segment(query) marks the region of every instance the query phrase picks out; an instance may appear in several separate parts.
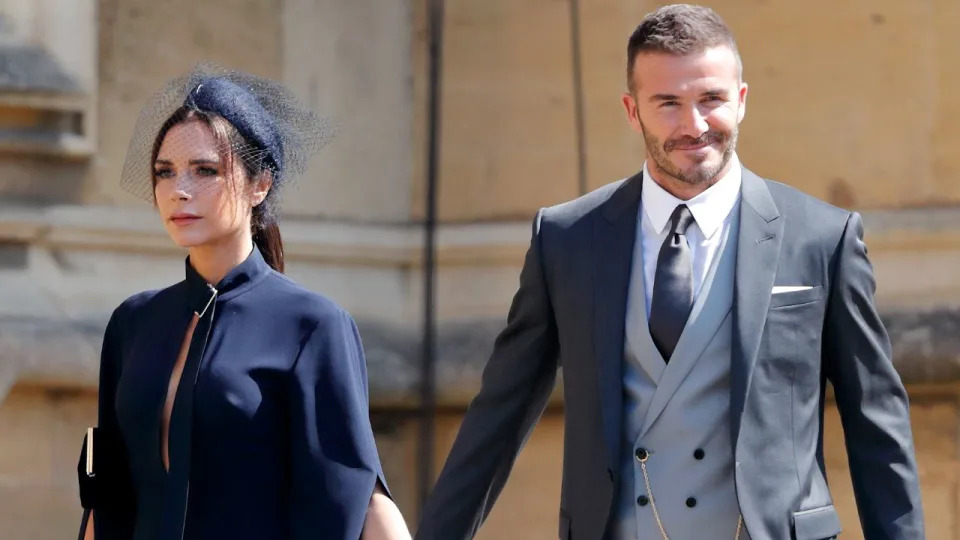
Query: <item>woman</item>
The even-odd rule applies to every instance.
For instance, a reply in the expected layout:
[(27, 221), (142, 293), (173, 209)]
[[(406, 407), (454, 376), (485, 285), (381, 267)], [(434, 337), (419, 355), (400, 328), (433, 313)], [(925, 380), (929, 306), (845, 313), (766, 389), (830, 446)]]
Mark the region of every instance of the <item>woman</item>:
[(86, 456), (81, 456), (81, 494), (86, 508), (92, 508), (84, 533), (95, 540), (250, 539), (407, 539), (410, 535), (387, 490), (369, 419), (365, 360), (356, 327), (349, 314), (330, 300), (303, 288), (284, 276), (283, 249), (275, 214), (278, 189), (304, 168), (310, 154), (328, 134), (321, 120), (302, 109), (281, 86), (252, 76), (201, 69), (170, 84), (145, 108), (129, 150), (123, 182), (135, 191), (147, 185), (168, 233), (177, 245), (188, 249), (185, 280), (168, 288), (133, 295), (115, 310), (105, 332), (100, 371), (99, 425), (94, 440), (90, 475), (85, 474)]

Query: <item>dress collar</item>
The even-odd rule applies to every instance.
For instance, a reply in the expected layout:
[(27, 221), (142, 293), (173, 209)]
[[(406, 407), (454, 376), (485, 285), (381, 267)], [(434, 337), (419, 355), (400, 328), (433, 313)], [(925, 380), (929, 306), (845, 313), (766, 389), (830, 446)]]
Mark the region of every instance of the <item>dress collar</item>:
[(198, 313), (202, 313), (210, 302), (214, 294), (220, 300), (226, 300), (243, 293), (257, 284), (273, 271), (264, 259), (259, 249), (255, 245), (249, 256), (241, 263), (235, 267), (222, 279), (215, 285), (210, 284), (192, 267), (188, 256), (185, 261), (186, 280), (188, 293), (188, 301)]

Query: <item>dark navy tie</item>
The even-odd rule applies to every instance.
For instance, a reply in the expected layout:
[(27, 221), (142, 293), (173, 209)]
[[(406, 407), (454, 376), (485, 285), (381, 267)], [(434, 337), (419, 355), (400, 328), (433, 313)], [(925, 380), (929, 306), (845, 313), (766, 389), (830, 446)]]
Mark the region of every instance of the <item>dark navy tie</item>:
[(649, 320), (650, 333), (655, 344), (665, 360), (669, 362), (692, 309), (694, 300), (692, 263), (691, 252), (685, 235), (687, 228), (695, 221), (687, 205), (678, 205), (671, 215), (669, 225), (669, 232), (660, 249), (656, 268)]

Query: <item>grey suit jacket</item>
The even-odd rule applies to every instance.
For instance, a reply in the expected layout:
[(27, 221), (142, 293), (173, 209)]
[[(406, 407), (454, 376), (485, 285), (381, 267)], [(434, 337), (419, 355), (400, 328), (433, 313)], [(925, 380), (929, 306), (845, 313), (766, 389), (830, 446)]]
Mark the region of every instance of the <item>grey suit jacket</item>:
[[(828, 205), (782, 184), (762, 179), (744, 168), (734, 296), (730, 416), (737, 493), (746, 528), (753, 539), (828, 538), (839, 533), (839, 522), (827, 487), (822, 456), (824, 392), (827, 380), (832, 383), (841, 416), (861, 522), (867, 539), (919, 539), (925, 536), (906, 392), (892, 364), (889, 340), (874, 306), (875, 283), (864, 243), (861, 216)], [(599, 540), (607, 534), (619, 477), (622, 421), (622, 367), (626, 303), (641, 188), (640, 174), (538, 213), (533, 228), (533, 235), (507, 321), (483, 374), (481, 390), (470, 405), (449, 456), (423, 512), (417, 540), (472, 539), (493, 505), (523, 444), (542, 413), (560, 367), (564, 370), (565, 432), (559, 531), (560, 539)], [(774, 285), (807, 285), (811, 289), (772, 295)]]

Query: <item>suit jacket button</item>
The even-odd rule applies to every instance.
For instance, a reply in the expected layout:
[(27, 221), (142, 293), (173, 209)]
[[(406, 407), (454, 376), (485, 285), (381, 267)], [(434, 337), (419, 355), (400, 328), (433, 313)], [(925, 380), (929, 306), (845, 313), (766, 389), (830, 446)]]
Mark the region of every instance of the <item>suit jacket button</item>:
[(689, 497), (686, 501), (686, 505), (688, 508), (692, 508), (696, 506), (697, 504), (697, 500), (693, 497)]
[(635, 453), (636, 458), (640, 461), (645, 461), (648, 457), (648, 451), (644, 448), (638, 448)]
[(705, 454), (704, 450), (697, 448), (699, 449), (696, 449), (693, 455), (696, 460), (701, 460), (704, 458)]
[(637, 501), (638, 505), (642, 506), (646, 506), (649, 502), (648, 496), (642, 495), (637, 498)]

